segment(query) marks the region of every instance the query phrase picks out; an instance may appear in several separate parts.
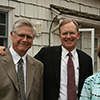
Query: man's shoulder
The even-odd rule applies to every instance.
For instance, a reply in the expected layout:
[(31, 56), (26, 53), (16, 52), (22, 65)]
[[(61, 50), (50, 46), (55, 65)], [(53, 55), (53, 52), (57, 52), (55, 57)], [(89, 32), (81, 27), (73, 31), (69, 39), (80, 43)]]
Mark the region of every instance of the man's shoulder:
[(46, 47), (41, 48), (40, 52), (41, 51), (50, 51), (55, 50), (56, 51), (61, 49), (61, 46), (50, 46)]
[(42, 62), (34, 58), (27, 54), (27, 58), (29, 62), (39, 64), (43, 65)]
[(27, 55), (27, 67), (31, 67), (35, 68), (36, 73), (38, 76), (41, 72), (41, 75), (43, 75), (43, 71), (44, 67), (43, 68), (43, 63), (38, 60), (34, 58), (29, 55)]
[(78, 53), (80, 56), (89, 57), (91, 58), (90, 55), (81, 50), (77, 49), (76, 49)]
[(43, 47), (43, 49), (51, 49), (60, 48), (62, 46), (46, 46), (48, 47)]
[(88, 77), (85, 81), (86, 82), (96, 84), (94, 83), (99, 83), (100, 85), (100, 69), (98, 72)]

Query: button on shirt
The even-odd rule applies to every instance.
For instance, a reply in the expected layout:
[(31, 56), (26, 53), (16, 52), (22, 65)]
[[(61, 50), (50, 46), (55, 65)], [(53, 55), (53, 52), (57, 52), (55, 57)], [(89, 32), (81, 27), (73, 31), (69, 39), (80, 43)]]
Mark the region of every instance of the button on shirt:
[[(12, 47), (11, 45), (10, 49), (9, 49), (13, 59), (15, 66), (16, 71), (18, 74), (18, 68), (17, 65), (19, 64), (17, 64), (21, 57), (21, 56), (16, 53)], [(26, 95), (26, 55), (25, 55), (22, 57), (23, 61), (23, 66), (24, 78), (25, 90), (25, 97)]]
[[(58, 100), (67, 100), (67, 64), (69, 56), (67, 54), (70, 52), (67, 50), (62, 46), (61, 62), (61, 69), (60, 82), (60, 89), (59, 96)], [(76, 47), (72, 52), (71, 50), (72, 55), (72, 59), (74, 64), (75, 72), (75, 77), (76, 89), (77, 94), (78, 92), (78, 87), (79, 73), (79, 66), (78, 55), (76, 49)]]

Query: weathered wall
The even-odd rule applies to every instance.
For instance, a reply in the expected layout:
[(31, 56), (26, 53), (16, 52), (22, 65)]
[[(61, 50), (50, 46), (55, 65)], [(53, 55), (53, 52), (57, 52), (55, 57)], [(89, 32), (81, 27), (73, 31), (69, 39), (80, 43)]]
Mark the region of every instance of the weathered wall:
[[(0, 0), (0, 10), (10, 11), (9, 12), (9, 18), (8, 23), (9, 21), (8, 26), (9, 24), (8, 35), (11, 30), (11, 27), (14, 22), (18, 19), (21, 18), (25, 18), (30, 20), (35, 24), (38, 20), (42, 25), (42, 30), (41, 28), (42, 34), (42, 35), (39, 36), (41, 37), (36, 37), (33, 43), (33, 45), (29, 52), (30, 55), (34, 55), (38, 52), (40, 48), (44, 46), (48, 46), (49, 44), (49, 30), (51, 22), (53, 18), (50, 10), (50, 4), (52, 4), (60, 6), (67, 8), (76, 10), (78, 11), (87, 12), (91, 14), (93, 14), (100, 15), (100, 0)], [(57, 34), (51, 34), (51, 45), (56, 45), (60, 44), (59, 39)], [(11, 44), (10, 35), (8, 37), (8, 45), (10, 45)], [(51, 26), (53, 27), (56, 25)], [(12, 8), (13, 7), (15, 8)]]

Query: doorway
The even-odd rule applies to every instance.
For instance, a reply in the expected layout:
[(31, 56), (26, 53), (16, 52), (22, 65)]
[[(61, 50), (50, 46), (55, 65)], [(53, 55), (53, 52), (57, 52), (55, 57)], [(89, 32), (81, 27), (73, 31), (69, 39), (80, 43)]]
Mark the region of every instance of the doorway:
[[(93, 61), (95, 61), (94, 58), (94, 42), (95, 44), (94, 37), (94, 28), (80, 28), (79, 30), (80, 34), (80, 38), (77, 43), (76, 46), (77, 44), (77, 48), (83, 51), (92, 57), (93, 65), (93, 71), (94, 69), (94, 62), (96, 64), (97, 63)], [(96, 66), (97, 65), (95, 65), (95, 66)]]

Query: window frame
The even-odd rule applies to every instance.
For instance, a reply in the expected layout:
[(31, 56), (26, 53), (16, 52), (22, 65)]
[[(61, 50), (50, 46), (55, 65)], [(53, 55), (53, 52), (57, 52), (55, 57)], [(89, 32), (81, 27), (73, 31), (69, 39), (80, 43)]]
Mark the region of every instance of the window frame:
[(0, 39), (3, 39), (3, 44), (2, 45), (6, 47), (8, 46), (8, 13), (9, 12), (5, 11), (0, 10), (0, 14), (5, 14), (5, 23), (0, 23), (0, 25), (5, 26), (5, 34), (4, 35), (0, 35)]

